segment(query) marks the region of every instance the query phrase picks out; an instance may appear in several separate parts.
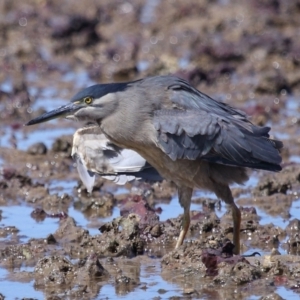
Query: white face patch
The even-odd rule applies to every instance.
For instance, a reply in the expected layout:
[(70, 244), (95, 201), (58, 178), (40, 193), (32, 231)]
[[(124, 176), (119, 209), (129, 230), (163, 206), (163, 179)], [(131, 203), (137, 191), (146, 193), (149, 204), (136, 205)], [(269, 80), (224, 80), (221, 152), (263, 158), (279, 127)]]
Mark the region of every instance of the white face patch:
[(66, 116), (65, 119), (76, 121), (77, 121), (77, 117), (76, 119), (75, 115), (69, 115), (71, 116)]
[(99, 105), (103, 106), (104, 108), (107, 105), (111, 104), (109, 103), (114, 103), (116, 99), (116, 98), (115, 94), (110, 93), (108, 94), (107, 94), (100, 98), (96, 99), (93, 100), (93, 104), (94, 106)]

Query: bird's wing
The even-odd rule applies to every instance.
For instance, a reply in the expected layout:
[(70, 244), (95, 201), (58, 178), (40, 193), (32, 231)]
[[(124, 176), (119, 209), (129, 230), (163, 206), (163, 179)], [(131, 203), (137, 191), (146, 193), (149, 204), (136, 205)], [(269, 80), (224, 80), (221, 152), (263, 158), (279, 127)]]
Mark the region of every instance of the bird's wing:
[(117, 184), (118, 185), (124, 185), (128, 182), (134, 181), (135, 180), (139, 180), (140, 178), (135, 177), (137, 176), (131, 175), (121, 174), (117, 174), (115, 175), (102, 175), (102, 177)]
[(133, 172), (137, 172), (145, 168), (147, 163), (145, 159), (136, 152), (132, 150), (120, 148), (109, 142), (107, 142), (106, 147), (107, 148), (103, 148), (103, 155), (107, 158), (109, 163), (112, 167), (115, 173)]
[(72, 156), (75, 160), (77, 165), (77, 169), (80, 177), (89, 192), (91, 192), (95, 181), (95, 173), (100, 175), (109, 180), (121, 185), (136, 179), (154, 180), (152, 181), (161, 180), (162, 179), (155, 169), (147, 163), (145, 159), (133, 150), (121, 148), (113, 144), (107, 139), (105, 135), (99, 132), (98, 128), (90, 127), (82, 128), (76, 131), (73, 138)]
[(181, 159), (189, 159), (194, 160), (200, 158), (213, 162), (237, 166), (243, 166), (271, 170), (281, 170), (280, 166), (281, 158), (278, 151), (282, 146), (281, 142), (270, 140), (268, 132), (271, 129), (267, 127), (259, 127), (254, 125), (249, 121), (244, 113), (229, 106), (224, 103), (215, 100), (193, 88), (183, 80), (177, 79), (172, 82), (168, 87), (168, 94), (173, 107), (163, 108), (154, 112), (153, 123), (157, 131), (157, 136), (159, 144), (162, 149), (172, 160)]

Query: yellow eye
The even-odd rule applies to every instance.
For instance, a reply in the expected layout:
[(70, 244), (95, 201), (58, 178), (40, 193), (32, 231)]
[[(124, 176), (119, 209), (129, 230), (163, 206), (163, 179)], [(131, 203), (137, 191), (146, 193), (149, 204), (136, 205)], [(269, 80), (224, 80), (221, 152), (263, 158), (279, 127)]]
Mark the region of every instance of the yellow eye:
[(85, 97), (83, 100), (85, 104), (89, 104), (88, 105), (92, 103), (93, 100), (92, 97)]

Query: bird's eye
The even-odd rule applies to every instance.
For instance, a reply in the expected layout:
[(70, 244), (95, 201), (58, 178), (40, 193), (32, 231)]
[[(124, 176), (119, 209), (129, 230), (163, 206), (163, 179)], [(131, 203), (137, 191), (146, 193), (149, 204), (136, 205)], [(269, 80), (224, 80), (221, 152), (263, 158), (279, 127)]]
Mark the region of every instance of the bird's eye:
[(93, 99), (91, 98), (93, 97), (86, 97), (82, 100), (84, 100), (84, 103), (89, 105), (90, 104), (91, 104)]

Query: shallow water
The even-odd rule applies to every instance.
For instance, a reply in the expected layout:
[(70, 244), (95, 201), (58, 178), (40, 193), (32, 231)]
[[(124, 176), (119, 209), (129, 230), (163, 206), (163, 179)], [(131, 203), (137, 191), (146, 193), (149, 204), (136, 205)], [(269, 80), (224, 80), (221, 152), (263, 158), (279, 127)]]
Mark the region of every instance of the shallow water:
[(73, 134), (75, 130), (74, 127), (66, 128), (46, 128), (39, 130), (34, 131), (30, 133), (27, 133), (21, 130), (15, 130), (10, 127), (4, 127), (5, 133), (0, 140), (0, 145), (3, 147), (11, 147), (12, 143), (12, 136), (16, 141), (16, 145), (17, 149), (22, 150), (26, 150), (33, 144), (38, 141), (43, 141), (47, 148), (51, 148), (52, 144), (53, 144), (54, 140), (63, 135), (69, 135)]
[[(164, 299), (182, 294), (182, 286), (163, 279), (161, 275), (160, 259), (153, 259), (149, 262), (140, 264), (140, 283), (131, 293), (119, 295), (116, 290), (114, 282), (106, 282), (101, 288), (101, 297), (110, 299), (116, 297), (123, 299), (131, 299), (135, 297), (138, 299), (158, 297), (159, 296)], [(10, 206), (2, 207), (2, 219), (0, 223), (0, 227), (9, 226), (15, 226), (20, 230), (17, 235), (22, 243), (26, 243), (31, 238), (42, 238), (56, 231), (59, 225), (59, 218), (45, 218), (45, 220), (38, 222), (29, 216), (33, 209), (29, 206), (23, 205), (21, 206)], [(23, 270), (30, 271), (33, 269), (25, 266), (20, 269), (10, 270), (0, 268), (1, 292), (9, 298), (19, 299), (26, 296), (39, 299), (43, 297), (43, 293), (34, 289), (33, 285), (34, 281), (24, 283), (14, 279), (12, 274)], [(176, 195), (174, 195), (169, 204), (157, 203), (163, 209), (160, 218), (162, 221), (175, 217), (182, 213), (182, 209), (180, 206)], [(67, 211), (68, 215), (72, 217), (76, 220), (77, 224), (89, 230), (90, 234), (99, 234), (98, 228), (92, 228), (88, 219), (84, 217), (83, 213), (72, 206)], [(50, 184), (49, 188), (51, 193), (55, 193), (59, 189), (61, 193), (71, 193), (77, 183), (76, 181), (55, 181)], [(258, 214), (261, 218), (260, 224), (266, 224), (271, 223), (282, 228), (286, 226), (288, 221), (280, 217), (272, 217), (256, 207)], [(283, 287), (277, 287), (275, 292), (285, 299), (299, 299), (296, 293)], [(290, 211), (292, 218), (300, 215), (300, 200), (293, 202)], [(112, 215), (106, 218), (99, 218), (99, 222), (107, 222), (120, 215), (119, 207), (115, 206)], [(196, 191), (194, 197), (197, 198), (203, 196), (211, 198), (216, 198), (213, 194), (200, 191)], [(222, 204), (220, 210), (215, 211), (220, 218), (226, 211), (226, 206)], [(203, 205), (192, 203), (191, 208), (193, 210), (201, 211)], [(263, 255), (268, 254), (260, 249), (251, 248), (246, 254), (257, 251)], [(207, 294), (200, 298), (202, 299), (213, 300), (215, 295)], [(9, 236), (0, 240), (0, 244), (15, 239)], [(122, 187), (117, 191), (122, 195), (128, 190)], [(259, 299), (259, 296), (252, 296), (246, 299), (252, 300)], [(257, 179), (253, 179), (248, 186), (254, 185)], [(284, 255), (286, 251), (280, 247), (279, 250)]]
[[(182, 294), (182, 288), (175, 283), (171, 283), (165, 280), (160, 276), (161, 272), (160, 262), (158, 259), (154, 259), (145, 263), (140, 267), (139, 272), (140, 284), (132, 291), (128, 293), (119, 293), (112, 282), (105, 284), (101, 287), (100, 293), (101, 297), (96, 299), (112, 299), (116, 298), (121, 299), (152, 299), (156, 297), (160, 297), (160, 299), (170, 299), (170, 297), (177, 297)], [(34, 299), (43, 299), (43, 293), (37, 290), (33, 287), (34, 281), (26, 282), (15, 281), (11, 271), (8, 271), (0, 267), (1, 294), (2, 292), (9, 299), (23, 299), (27, 297)], [(299, 299), (299, 295), (284, 287), (280, 286), (275, 289), (276, 293), (284, 299)], [(216, 295), (213, 293), (204, 292), (200, 297), (200, 299), (215, 300)], [(33, 271), (33, 267), (21, 267), (23, 268), (13, 270), (14, 273), (25, 271), (29, 272)], [(257, 300), (261, 298), (261, 296), (253, 296), (244, 299), (251, 300)]]

